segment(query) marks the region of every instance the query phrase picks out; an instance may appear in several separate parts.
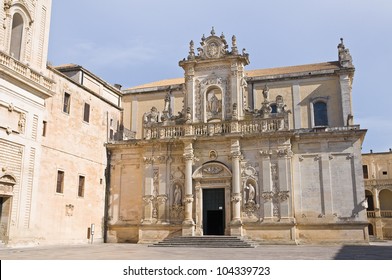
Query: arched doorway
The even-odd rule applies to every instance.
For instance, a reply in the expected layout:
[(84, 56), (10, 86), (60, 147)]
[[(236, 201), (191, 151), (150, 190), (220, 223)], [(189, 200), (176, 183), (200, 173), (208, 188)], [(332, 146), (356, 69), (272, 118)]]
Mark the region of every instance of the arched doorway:
[(196, 235), (202, 236), (205, 235), (225, 235), (228, 231), (227, 225), (229, 225), (231, 218), (230, 198), (231, 190), (231, 183), (232, 175), (230, 170), (222, 163), (213, 161), (214, 162), (207, 162), (197, 169), (192, 176), (195, 181), (196, 199)]
[(11, 212), (13, 192), (14, 187), (16, 183), (15, 177), (10, 174), (4, 173), (0, 175), (0, 242), (7, 243), (9, 238), (9, 226), (11, 218)]

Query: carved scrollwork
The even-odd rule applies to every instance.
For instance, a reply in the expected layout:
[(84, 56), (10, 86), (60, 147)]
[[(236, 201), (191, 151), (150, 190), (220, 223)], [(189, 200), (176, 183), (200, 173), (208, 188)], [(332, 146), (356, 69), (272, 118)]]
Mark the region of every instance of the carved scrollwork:
[(206, 167), (205, 167), (202, 169), (204, 173), (211, 174), (217, 174), (222, 172), (223, 171), (223, 167), (214, 165), (210, 165)]
[(267, 201), (272, 199), (274, 197), (274, 193), (270, 191), (268, 192), (262, 192), (261, 195), (262, 198)]
[(194, 198), (192, 194), (189, 194), (185, 195), (185, 197), (183, 201), (184, 204), (188, 204), (193, 203), (194, 199)]
[(143, 157), (144, 164), (149, 165), (153, 164), (155, 161), (155, 157)]
[(153, 202), (154, 198), (154, 196), (152, 195), (146, 195), (142, 197), (142, 198), (146, 205), (151, 204)]
[(157, 199), (158, 204), (165, 204), (168, 199), (168, 196), (164, 194), (160, 195), (159, 196), (158, 194)]
[(242, 199), (241, 194), (232, 194), (231, 198), (231, 202), (237, 203), (241, 202)]
[(280, 191), (277, 193), (277, 197), (278, 197), (280, 201), (284, 201), (288, 199), (289, 195), (289, 191)]
[(244, 208), (245, 213), (249, 216), (250, 215), (251, 215), (260, 208), (260, 205), (258, 204), (254, 201), (247, 201), (249, 202), (245, 203)]
[(71, 204), (67, 204), (66, 206), (65, 204), (66, 212), (66, 216), (73, 216), (74, 207), (75, 206)]

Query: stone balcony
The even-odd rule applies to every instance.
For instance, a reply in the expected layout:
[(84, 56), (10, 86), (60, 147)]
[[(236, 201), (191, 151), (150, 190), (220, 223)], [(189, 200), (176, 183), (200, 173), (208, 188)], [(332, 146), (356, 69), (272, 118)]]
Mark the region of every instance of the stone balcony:
[(238, 120), (219, 122), (184, 124), (170, 124), (162, 122), (160, 123), (151, 123), (143, 125), (143, 139), (147, 140), (156, 139), (169, 139), (187, 136), (196, 137), (201, 137), (221, 135), (237, 134), (247, 135), (263, 133), (267, 132), (286, 131), (288, 130), (287, 120), (284, 116), (280, 117), (257, 119), (237, 121)]
[(27, 65), (15, 59), (4, 52), (0, 51), (0, 65), (2, 72), (11, 73), (13, 77), (19, 80), (23, 80), (24, 82), (28, 82), (42, 93), (46, 97), (51, 97), (54, 93), (54, 86), (55, 82), (53, 80), (34, 70)]
[(378, 217), (385, 218), (392, 218), (392, 210), (377, 210), (375, 211), (367, 211), (367, 217), (370, 218), (380, 218)]

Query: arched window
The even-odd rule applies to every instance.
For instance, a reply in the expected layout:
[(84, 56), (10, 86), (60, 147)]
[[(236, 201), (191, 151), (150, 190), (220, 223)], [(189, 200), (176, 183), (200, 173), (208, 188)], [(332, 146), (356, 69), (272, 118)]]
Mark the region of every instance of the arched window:
[(12, 24), (12, 31), (11, 35), (10, 52), (11, 56), (15, 58), (16, 59), (20, 60), (21, 55), (22, 43), (24, 23), (21, 15), (17, 13), (15, 13), (13, 17)]
[(383, 189), (385, 190), (381, 190), (379, 194), (380, 208), (382, 210), (392, 210), (392, 191), (391, 191), (387, 189)]
[(325, 102), (321, 101), (318, 101), (314, 103), (313, 102), (314, 120), (314, 126), (327, 126), (328, 124), (327, 105)]

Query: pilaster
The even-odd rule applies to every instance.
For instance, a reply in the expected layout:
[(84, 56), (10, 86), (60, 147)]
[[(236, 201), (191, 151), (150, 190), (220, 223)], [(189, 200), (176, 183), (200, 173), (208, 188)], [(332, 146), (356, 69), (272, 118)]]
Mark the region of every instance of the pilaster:
[(192, 142), (184, 143), (185, 149), (184, 147), (185, 170), (185, 196), (183, 202), (185, 206), (185, 215), (184, 220), (182, 226), (182, 236), (194, 236), (195, 232), (195, 226), (192, 215), (193, 205), (193, 201), (194, 201), (193, 197), (192, 186), (192, 167), (194, 159), (193, 146)]
[(240, 191), (241, 178), (240, 161), (241, 154), (240, 149), (239, 140), (232, 140), (231, 145), (232, 172), (232, 194), (231, 198), (232, 206), (232, 219), (230, 225), (230, 231), (231, 235), (242, 236), (242, 227), (241, 212), (240, 214), (241, 208), (241, 201), (242, 199)]
[(143, 198), (144, 204), (144, 218), (142, 223), (145, 224), (149, 224), (153, 223), (153, 203), (154, 197), (153, 193), (154, 189), (153, 182), (153, 163), (154, 159), (145, 157), (144, 160), (145, 168), (144, 175), (145, 179), (144, 184), (144, 194)]

